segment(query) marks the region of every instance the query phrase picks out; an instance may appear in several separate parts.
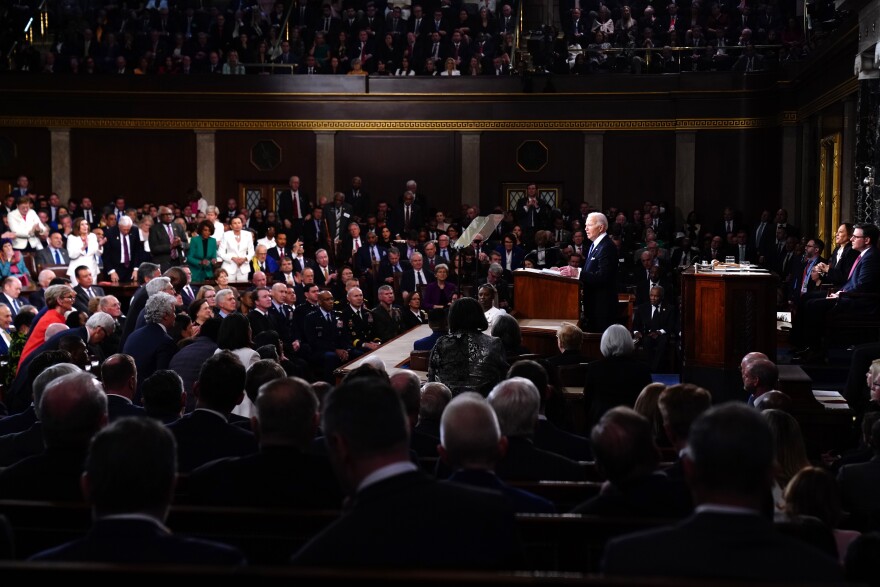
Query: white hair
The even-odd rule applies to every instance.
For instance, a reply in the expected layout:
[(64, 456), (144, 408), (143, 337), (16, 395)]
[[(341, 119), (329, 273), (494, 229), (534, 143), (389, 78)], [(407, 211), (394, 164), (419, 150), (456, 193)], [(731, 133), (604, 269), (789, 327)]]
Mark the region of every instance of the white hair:
[(619, 324), (613, 324), (606, 329), (603, 334), (600, 341), (600, 351), (604, 358), (621, 356), (625, 356), (634, 352), (634, 344), (631, 336), (627, 328)]

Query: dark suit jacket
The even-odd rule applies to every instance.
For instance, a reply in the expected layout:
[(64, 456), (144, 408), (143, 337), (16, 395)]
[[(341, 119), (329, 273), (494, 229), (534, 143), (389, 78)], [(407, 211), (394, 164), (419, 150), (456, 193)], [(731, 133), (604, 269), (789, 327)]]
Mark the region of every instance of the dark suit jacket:
[(453, 473), (449, 478), (449, 482), (495, 491), (504, 495), (511, 507), (518, 513), (542, 513), (551, 514), (556, 513), (556, 507), (551, 501), (527, 491), (513, 487), (503, 482), (492, 471), (474, 470), (460, 470)]
[(578, 505), (571, 513), (612, 517), (627, 517), (668, 519), (681, 518), (690, 514), (693, 508), (689, 494), (679, 492), (677, 485), (661, 472), (657, 472), (620, 482), (612, 483), (598, 495)]
[(657, 331), (664, 330), (667, 335), (674, 335), (677, 331), (676, 326), (675, 313), (674, 309), (666, 304), (661, 304), (659, 310), (656, 315), (652, 317), (652, 306), (650, 302), (637, 306), (633, 318), (633, 332), (641, 332), (643, 336), (653, 331)]
[(837, 252), (839, 247), (835, 248), (829, 258), (829, 270), (826, 278), (823, 278), (823, 283), (830, 283), (836, 286), (840, 286), (847, 281), (850, 271), (855, 260), (858, 256), (858, 252), (853, 249), (850, 243), (847, 243), (839, 262), (837, 260)]
[(46, 305), (45, 300), (45, 292), (41, 287), (28, 296), (28, 303), (33, 306), (39, 310), (43, 309)]
[[(278, 209), (277, 207), (278, 216), (281, 221), (286, 220), (295, 221), (296, 207), (291, 190), (288, 189), (280, 193), (278, 197)], [(302, 216), (304, 217), (310, 214), (312, 209), (308, 196), (300, 188), (298, 195)]]
[[(360, 247), (355, 255), (354, 260), (355, 268), (359, 275), (372, 268), (372, 256), (371, 249), (367, 243), (366, 245)], [(387, 249), (376, 244), (377, 253), (380, 263), (387, 255)]]
[(631, 357), (610, 357), (591, 362), (587, 366), (587, 372), (584, 390), (584, 400), (587, 422), (587, 429), (591, 429), (606, 411), (621, 404), (632, 408), (642, 389), (652, 382), (649, 366)]
[(855, 268), (851, 271), (851, 275), (841, 288), (843, 291), (855, 294), (875, 294), (880, 293), (880, 255), (875, 247), (871, 247), (862, 254), (861, 258), (854, 262)]
[[(84, 312), (88, 311), (89, 298), (84, 288), (79, 285), (73, 287), (76, 294), (74, 305), (77, 310)], [(103, 288), (94, 285), (90, 288), (97, 298), (105, 295)], [(1, 295), (0, 298), (0, 302), (5, 303), (5, 301)]]
[(27, 409), (19, 413), (8, 416), (0, 419), (0, 437), (6, 435), (24, 431), (31, 427), (37, 421), (34, 406), (30, 405)]
[(132, 319), (127, 319), (120, 337), (119, 351), (122, 352), (122, 349), (127, 339), (135, 329), (137, 317), (144, 308), (148, 299), (148, 296), (144, 285), (141, 285), (134, 293), (130, 301), (129, 309), (126, 316)]
[[(407, 231), (404, 214), (405, 210), (405, 206), (401, 204), (392, 211), (388, 224), (393, 234), (398, 234), (403, 235)], [(424, 222), (423, 211), (421, 207), (416, 204), (412, 204), (411, 210), (410, 221), (408, 227), (408, 231), (417, 231), (423, 226)]]
[[(403, 272), (400, 283), (400, 290), (412, 293), (412, 292), (416, 291), (415, 272), (411, 267), (409, 267)], [(432, 271), (426, 267), (423, 267), (422, 272), (426, 279), (423, 283), (425, 285), (436, 281), (436, 280)]]
[(619, 575), (731, 580), (736, 581), (784, 582), (821, 582), (838, 583), (842, 581), (842, 571), (837, 562), (801, 542), (774, 532), (771, 524), (757, 515), (708, 513), (694, 515), (674, 526), (613, 539), (606, 548), (601, 570), (608, 575)]
[(178, 351), (170, 361), (168, 368), (176, 372), (181, 376), (187, 397), (186, 412), (194, 410), (196, 399), (192, 392), (193, 383), (197, 381), (202, 364), (215, 353), (218, 347), (216, 343), (206, 336), (197, 336), (195, 340)]
[(445, 335), (445, 332), (435, 331), (429, 336), (414, 341), (412, 349), (416, 351), (425, 350), (429, 351), (433, 349), (435, 344), (438, 339)]
[(217, 415), (208, 411), (198, 409), (167, 426), (177, 439), (178, 448), (179, 472), (188, 472), (206, 463), (220, 458), (246, 456), (257, 452), (258, 448), (254, 435), (250, 432), (230, 424)]
[(584, 437), (569, 433), (559, 428), (545, 418), (539, 418), (535, 429), (535, 433), (533, 438), (535, 446), (539, 449), (561, 455), (575, 461), (588, 461), (593, 459), (589, 440)]
[(114, 227), (107, 230), (105, 236), (108, 240), (105, 244), (102, 256), (104, 264), (104, 274), (114, 270), (118, 275), (121, 283), (131, 283), (132, 273), (144, 259), (143, 247), (135, 226), (129, 234), (129, 262), (127, 266), (122, 262), (121, 237), (118, 227)]
[(560, 455), (537, 448), (532, 440), (524, 437), (510, 436), (509, 441), (509, 447), (506, 456), (496, 464), (496, 472), (500, 478), (506, 481), (537, 481), (544, 480), (567, 481), (585, 481), (585, 470), (579, 463)]
[(51, 561), (83, 561), (136, 564), (155, 563), (222, 566), (243, 566), (246, 562), (243, 554), (236, 549), (226, 545), (205, 540), (175, 536), (163, 528), (160, 523), (141, 519), (98, 519), (84, 537), (34, 555), (30, 560)]
[[(43, 268), (50, 266), (59, 266), (48, 246), (36, 252), (35, 260), (38, 265)], [(64, 265), (69, 265), (70, 261), (69, 255), (65, 247), (62, 246), (58, 251), (60, 254)], [(105, 256), (106, 254), (106, 248), (105, 250)]]
[(617, 248), (609, 235), (601, 240), (585, 263), (579, 277), (583, 290), (583, 301), (587, 327), (590, 332), (603, 332), (609, 326), (617, 322), (618, 308), (617, 281), (618, 263)]
[(143, 407), (135, 405), (125, 397), (109, 393), (107, 394), (108, 404), (108, 417), (111, 422), (124, 417), (143, 417), (147, 415)]
[(177, 351), (177, 347), (171, 338), (159, 324), (146, 324), (145, 326), (132, 333), (125, 342), (123, 352), (133, 357), (137, 366), (138, 380), (138, 389), (145, 378), (153, 374), (156, 370), (168, 368), (170, 361)]
[(512, 569), (521, 564), (521, 546), (517, 537), (513, 513), (499, 494), (431, 480), (419, 472), (410, 472), (388, 478), (367, 487), (357, 494), (350, 509), (293, 556), (292, 563), (301, 566), (436, 569)]
[(270, 330), (274, 330), (274, 325), (271, 318), (268, 314), (265, 315), (255, 309), (248, 312), (246, 316), (251, 327), (252, 335), (254, 337), (263, 332)]
[(7, 467), (16, 463), (26, 458), (44, 453), (45, 448), (42, 431), (42, 424), (37, 421), (25, 430), (5, 435), (0, 437), (0, 466)]
[[(170, 241), (164, 223), (158, 222), (150, 228), (148, 243), (149, 241), (150, 251), (153, 262), (159, 264), (164, 272), (172, 263)], [(189, 245), (185, 230), (175, 223), (171, 223), (171, 227), (174, 235), (180, 239), (181, 243), (177, 248), (178, 256), (174, 263), (175, 265), (179, 265), (183, 262), (185, 253), (188, 249)]]
[(247, 456), (227, 458), (205, 464), (192, 471), (187, 484), (187, 495), (190, 502), (201, 505), (297, 508), (340, 509), (343, 498), (342, 491), (326, 456), (306, 453), (292, 447), (270, 446), (261, 448), (259, 452)]
[(60, 449), (56, 447), (19, 461), (0, 472), (0, 499), (25, 499), (29, 500), (81, 502), (83, 499), (80, 487), (80, 480), (87, 449), (74, 447)]
[(873, 514), (880, 512), (880, 492), (876, 491), (880, 483), (880, 458), (874, 456), (871, 460), (865, 463), (846, 465), (841, 468), (837, 477), (841, 493), (841, 503), (846, 510), (857, 516)]

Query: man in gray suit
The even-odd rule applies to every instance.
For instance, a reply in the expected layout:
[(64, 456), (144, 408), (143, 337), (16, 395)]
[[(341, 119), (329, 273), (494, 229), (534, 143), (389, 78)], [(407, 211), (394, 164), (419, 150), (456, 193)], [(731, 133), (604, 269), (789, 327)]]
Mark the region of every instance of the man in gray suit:
[(35, 261), (41, 267), (69, 265), (70, 259), (66, 249), (64, 245), (61, 233), (57, 231), (53, 231), (50, 235), (46, 247), (36, 253)]

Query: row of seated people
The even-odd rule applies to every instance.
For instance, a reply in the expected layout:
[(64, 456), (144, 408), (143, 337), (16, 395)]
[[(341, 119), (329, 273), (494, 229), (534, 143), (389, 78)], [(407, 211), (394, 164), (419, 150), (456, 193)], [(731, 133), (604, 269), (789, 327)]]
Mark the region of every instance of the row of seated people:
[[(46, 450), (0, 472), (0, 497), (88, 502), (95, 510), (94, 527), (80, 539), (39, 553), (22, 553), (41, 561), (172, 562), (232, 566), (245, 564), (245, 553), (233, 547), (179, 536), (162, 530), (176, 471), (189, 472), (180, 500), (247, 507), (341, 508), (344, 495), (353, 498), (342, 514), (291, 556), (294, 565), (320, 567), (529, 570), (512, 513), (558, 511), (552, 502), (509, 484), (530, 479), (583, 479), (583, 469), (563, 456), (539, 448), (552, 427), (541, 415), (548, 374), (534, 362), (517, 363), (487, 395), (454, 392), (435, 381), (420, 389), (419, 379), (406, 371), (389, 377), (374, 367), (360, 368), (334, 389), (284, 377), (284, 369), (270, 360), (246, 369), (233, 353), (221, 352), (205, 361), (195, 386), (196, 410), (180, 419), (185, 393), (181, 380), (171, 371), (153, 372), (141, 389), (146, 413), (131, 414), (137, 387), (134, 360), (118, 355), (103, 363), (100, 383), (59, 352), (34, 381), (35, 402)], [(800, 435), (795, 421), (782, 410), (759, 410), (741, 404), (711, 408), (711, 393), (692, 385), (654, 389), (652, 420), (625, 406), (605, 412), (591, 432), (590, 450), (607, 487), (574, 509), (576, 513), (614, 518), (633, 516), (679, 521), (677, 525), (610, 541), (601, 566), (607, 575), (656, 576), (764, 581), (841, 580), (843, 559), (854, 563), (865, 542), (852, 532), (832, 532), (838, 512), (824, 500), (838, 490), (833, 476), (806, 463), (785, 487), (782, 510), (774, 511), (772, 488), (779, 481), (777, 460), (791, 453)], [(436, 449), (441, 482), (424, 475), (412, 459), (423, 444)], [(682, 456), (669, 470), (660, 471), (656, 439), (662, 435)], [(246, 393), (255, 395), (256, 411), (250, 424), (230, 416), (232, 408)], [(565, 446), (583, 446), (587, 441), (555, 432), (548, 437)], [(783, 529), (809, 539), (810, 545), (784, 535)], [(701, 554), (693, 559), (676, 556), (683, 549)], [(775, 513), (786, 521), (775, 530), (771, 521)]]
[[(282, 31), (285, 9), (279, 2), (274, 11), (255, 6), (202, 10), (172, 8), (125, 12), (112, 5), (80, 17), (77, 27), (59, 26), (47, 70), (64, 71), (163, 73), (193, 72), (245, 73), (244, 63), (256, 63), (255, 73), (269, 72), (261, 67), (273, 63), (302, 66), (313, 56), (317, 67), (324, 70), (334, 56), (344, 71), (357, 59), (365, 71), (376, 71), (382, 62), (388, 71), (400, 69), (403, 56), (420, 72), (427, 56), (435, 63), (452, 57), (460, 74), (470, 69), (470, 54), (475, 54), (482, 69), (487, 70), (495, 57), (504, 57), (508, 65), (512, 56), (512, 34), (518, 25), (514, 6), (478, 5), (441, 0), (440, 4), (415, 4), (411, 6), (378, 6), (371, 1), (360, 7), (300, 4), (292, 9), (289, 32)], [(770, 4), (729, 6), (725, 3), (704, 3), (697, 1), (681, 12), (676, 4), (655, 10), (654, 6), (598, 4), (591, 10), (561, 6), (560, 20), (567, 45), (609, 47), (715, 46), (713, 60), (732, 62), (723, 47), (758, 44), (785, 45), (786, 54), (800, 56), (821, 34), (816, 26), (807, 40), (800, 19), (786, 7)], [(45, 67), (33, 50), (20, 52), (16, 65), (18, 70), (37, 71)], [(72, 16), (60, 15), (59, 23)]]

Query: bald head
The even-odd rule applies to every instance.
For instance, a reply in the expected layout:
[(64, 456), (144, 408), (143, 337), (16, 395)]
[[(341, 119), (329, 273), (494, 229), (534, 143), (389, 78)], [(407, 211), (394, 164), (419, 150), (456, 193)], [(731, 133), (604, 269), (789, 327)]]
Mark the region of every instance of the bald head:
[(67, 448), (86, 447), (94, 434), (107, 424), (107, 398), (101, 385), (93, 375), (85, 372), (77, 372), (57, 378), (47, 386), (40, 401), (40, 410), (44, 440), (47, 447), (60, 446)]
[(451, 390), (444, 384), (437, 382), (428, 382), (422, 388), (421, 393), (419, 419), (424, 420), (439, 421), (442, 415), (444, 410), (452, 398)]

